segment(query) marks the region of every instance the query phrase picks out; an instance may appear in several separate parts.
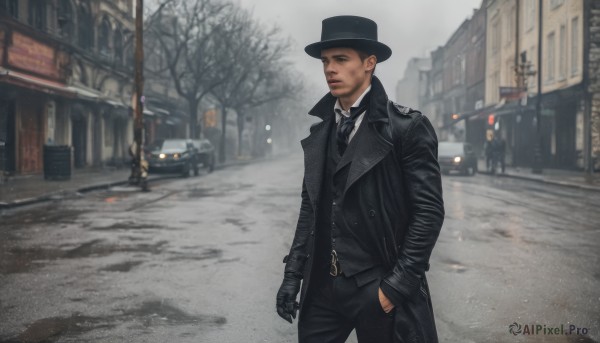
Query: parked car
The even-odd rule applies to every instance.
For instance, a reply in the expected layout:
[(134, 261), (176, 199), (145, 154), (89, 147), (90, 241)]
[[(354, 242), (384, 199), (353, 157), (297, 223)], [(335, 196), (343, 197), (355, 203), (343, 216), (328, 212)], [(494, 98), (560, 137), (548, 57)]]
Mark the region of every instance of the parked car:
[(210, 171), (211, 173), (214, 169), (216, 159), (215, 158), (215, 149), (211, 142), (207, 139), (201, 139), (197, 140), (191, 140), (196, 150), (196, 155), (198, 163), (200, 163)]
[(180, 172), (183, 177), (188, 177), (192, 171), (198, 176), (199, 172), (197, 154), (197, 150), (191, 140), (183, 139), (166, 139), (157, 141), (151, 144), (145, 149), (146, 153), (146, 158), (149, 165), (149, 172)]
[(473, 175), (478, 172), (477, 163), (477, 157), (472, 147), (469, 143), (459, 142), (440, 142), (438, 149), (438, 159), (442, 173), (447, 175), (452, 171), (457, 171), (464, 175)]

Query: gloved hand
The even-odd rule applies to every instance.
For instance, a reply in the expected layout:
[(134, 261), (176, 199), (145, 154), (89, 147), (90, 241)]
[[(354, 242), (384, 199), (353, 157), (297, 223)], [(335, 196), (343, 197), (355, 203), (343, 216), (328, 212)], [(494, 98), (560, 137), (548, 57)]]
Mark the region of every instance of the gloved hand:
[(296, 319), (296, 312), (299, 308), (299, 304), (295, 300), (301, 285), (301, 279), (296, 273), (286, 272), (282, 283), (276, 297), (276, 306), (278, 315), (290, 323), (292, 323), (292, 318)]

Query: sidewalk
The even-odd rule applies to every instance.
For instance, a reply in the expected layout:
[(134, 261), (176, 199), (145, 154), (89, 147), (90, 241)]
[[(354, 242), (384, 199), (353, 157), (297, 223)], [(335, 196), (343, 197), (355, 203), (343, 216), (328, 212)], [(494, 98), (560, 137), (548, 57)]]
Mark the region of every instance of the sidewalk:
[(70, 194), (87, 192), (92, 190), (127, 184), (130, 171), (126, 169), (111, 170), (109, 169), (78, 169), (73, 171), (71, 179), (62, 181), (45, 180), (43, 174), (16, 176), (10, 177), (0, 185), (0, 209), (16, 207), (64, 197)]
[[(74, 170), (70, 180), (58, 181), (44, 180), (43, 175), (31, 175), (11, 177), (5, 182), (0, 184), (0, 209), (7, 209), (51, 200), (60, 199), (76, 193), (81, 193), (118, 186), (127, 185), (130, 170), (126, 169), (86, 169), (82, 170)], [(590, 180), (584, 172), (549, 169), (545, 169), (541, 175), (531, 173), (531, 168), (519, 168), (507, 167), (504, 174), (498, 174), (499, 177), (508, 177), (562, 186), (596, 191), (600, 191), (600, 174), (594, 174)], [(259, 161), (262, 159), (251, 159), (247, 160), (237, 160), (229, 161), (224, 164), (216, 166), (216, 170), (235, 165), (241, 165)], [(149, 182), (168, 178), (179, 177), (175, 174), (150, 174)], [(488, 174), (485, 170), (485, 161), (479, 160), (479, 170), (481, 174)]]
[[(500, 177), (507, 177), (532, 181), (549, 184), (596, 191), (600, 191), (600, 173), (594, 174), (590, 177), (583, 172), (579, 171), (552, 169), (544, 169), (542, 174), (533, 174), (530, 168), (522, 168), (508, 167), (507, 165), (505, 172), (496, 175)], [(484, 160), (479, 160), (478, 163), (479, 173), (490, 175), (486, 170)]]
[[(127, 185), (130, 173), (130, 169), (74, 169), (71, 178), (72, 179), (63, 181), (45, 180), (42, 174), (17, 176), (10, 177), (7, 181), (0, 182), (0, 210), (7, 209), (53, 200), (61, 199), (77, 193), (83, 193), (101, 189), (106, 189), (111, 187)], [(235, 165), (242, 165), (263, 160), (259, 158), (255, 159), (232, 160), (215, 166), (215, 171)], [(179, 178), (180, 176), (176, 174), (150, 174), (147, 181), (151, 182), (171, 178)]]

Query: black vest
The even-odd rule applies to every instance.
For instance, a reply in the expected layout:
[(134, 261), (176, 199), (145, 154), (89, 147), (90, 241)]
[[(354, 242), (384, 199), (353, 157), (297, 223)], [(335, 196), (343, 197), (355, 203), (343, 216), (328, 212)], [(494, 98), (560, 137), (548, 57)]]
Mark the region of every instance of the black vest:
[[(342, 198), (351, 164), (350, 162), (336, 172), (341, 157), (338, 152), (336, 136), (337, 125), (334, 123), (329, 133), (321, 193), (321, 197), (318, 202), (318, 210), (315, 253), (315, 272), (322, 276), (326, 276), (330, 271), (331, 249), (336, 250), (343, 273), (347, 276), (352, 276), (371, 268), (381, 263), (376, 252), (375, 245), (371, 243), (372, 237), (346, 218), (343, 213), (343, 202)], [(365, 116), (362, 122), (343, 155), (354, 154), (363, 128), (368, 124)]]

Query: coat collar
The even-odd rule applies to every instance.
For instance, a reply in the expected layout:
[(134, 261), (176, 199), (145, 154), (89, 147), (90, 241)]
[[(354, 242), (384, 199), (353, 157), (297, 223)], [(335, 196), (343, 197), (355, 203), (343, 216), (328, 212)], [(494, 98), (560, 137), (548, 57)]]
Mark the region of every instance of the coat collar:
[[(392, 148), (392, 143), (383, 138), (372, 123), (379, 122), (388, 123), (388, 98), (379, 79), (374, 76), (372, 80), (370, 96), (370, 104), (366, 114), (366, 120), (361, 125), (357, 134), (351, 142), (348, 148), (354, 153), (345, 155), (339, 163), (340, 168), (351, 162), (349, 173), (344, 193), (361, 177), (366, 174), (369, 170), (383, 159)], [(324, 148), (327, 144), (328, 134), (335, 122), (334, 107), (337, 98), (328, 93), (311, 110), (309, 114), (320, 118), (324, 121), (314, 125), (311, 129), (311, 134), (301, 142), (305, 154), (305, 168), (304, 179), (309, 197), (312, 201), (316, 201), (320, 196), (326, 153)]]
[[(369, 108), (366, 115), (366, 119), (370, 123), (381, 121), (386, 122), (388, 121), (387, 112), (387, 107), (388, 97), (379, 79), (375, 76), (373, 76), (371, 82), (371, 90), (368, 95), (370, 98)], [(331, 119), (334, 106), (337, 100), (331, 93), (327, 93), (309, 112), (309, 115), (315, 116), (325, 121)]]

